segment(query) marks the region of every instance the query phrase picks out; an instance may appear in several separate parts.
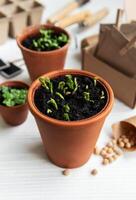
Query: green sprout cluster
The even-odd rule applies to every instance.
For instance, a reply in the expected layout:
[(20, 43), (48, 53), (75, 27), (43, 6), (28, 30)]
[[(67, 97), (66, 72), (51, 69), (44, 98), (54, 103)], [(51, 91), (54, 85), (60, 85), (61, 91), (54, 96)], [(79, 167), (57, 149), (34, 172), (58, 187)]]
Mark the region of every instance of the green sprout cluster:
[(25, 104), (27, 96), (27, 91), (29, 90), (25, 89), (19, 89), (13, 88), (6, 86), (2, 86), (0, 87), (0, 91), (1, 93), (3, 98), (3, 102), (2, 102), (5, 106), (10, 107), (14, 106), (19, 105)]
[[(63, 119), (66, 121), (70, 121), (70, 115), (71, 109), (69, 104), (68, 103), (64, 103), (65, 102), (65, 98), (69, 95), (73, 95), (79, 90), (77, 89), (81, 87), (80, 86), (77, 81), (77, 78), (72, 76), (73, 75), (65, 75), (65, 79), (64, 80), (59, 82), (57, 86), (57, 90), (56, 87), (54, 90), (53, 82), (47, 76), (46, 78), (40, 77), (39, 80), (41, 83), (42, 87), (44, 87), (47, 93), (48, 92), (50, 94), (50, 98), (47, 102), (47, 103), (49, 106), (49, 108), (47, 108), (46, 113), (50, 115), (54, 110), (57, 111), (59, 110), (59, 102), (60, 100), (63, 101), (63, 108), (62, 107), (63, 113)], [(82, 97), (86, 102), (90, 102), (94, 104), (95, 102), (92, 98), (92, 96), (88, 85), (85, 85), (85, 89), (82, 95), (83, 95)], [(105, 94), (103, 90), (101, 91), (100, 100), (105, 98)], [(96, 76), (93, 80), (94, 87), (98, 86), (97, 85), (97, 78)], [(59, 100), (58, 98), (59, 96)]]
[[(58, 97), (63, 100), (65, 100), (65, 99), (64, 95), (68, 95), (73, 94), (77, 91), (79, 86), (77, 82), (77, 80), (75, 77), (74, 79), (72, 75), (66, 75), (65, 77), (65, 81), (60, 81), (58, 84), (57, 89), (59, 89), (55, 92), (54, 93), (53, 83), (51, 81), (48, 77), (44, 78), (40, 77), (39, 80), (41, 83), (42, 87), (44, 87), (47, 93), (48, 91), (52, 96), (47, 103), (47, 104), (51, 106), (52, 108), (53, 109), (57, 111), (59, 108), (57, 107), (59, 107), (57, 102), (56, 97)], [(63, 113), (64, 111), (63, 118), (65, 121), (69, 121), (70, 119), (69, 113), (70, 111), (70, 106), (67, 104), (66, 103), (63, 107)], [(53, 112), (52, 110), (48, 108), (46, 112), (48, 113), (46, 114), (51, 114)]]
[(35, 37), (32, 41), (32, 48), (38, 51), (49, 51), (61, 48), (63, 46), (68, 42), (68, 36), (64, 33), (55, 33), (55, 31), (50, 29), (46, 29), (42, 28), (41, 30), (40, 28), (40, 34), (36, 39)]

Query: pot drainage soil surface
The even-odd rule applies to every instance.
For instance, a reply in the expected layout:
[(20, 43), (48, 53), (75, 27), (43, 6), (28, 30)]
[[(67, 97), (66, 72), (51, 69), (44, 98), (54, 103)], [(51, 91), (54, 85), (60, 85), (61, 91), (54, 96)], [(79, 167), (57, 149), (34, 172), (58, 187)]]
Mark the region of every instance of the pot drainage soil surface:
[[(88, 118), (95, 115), (101, 111), (105, 106), (107, 102), (107, 92), (103, 85), (96, 79), (98, 78), (90, 78), (85, 76), (77, 75), (65, 75), (67, 76), (62, 76), (49, 80), (49, 81), (52, 85), (52, 92), (49, 91), (42, 85), (36, 90), (34, 98), (35, 104), (39, 111), (48, 116), (59, 120), (72, 121), (74, 121)], [(72, 82), (73, 80), (73, 85), (71, 86)]]

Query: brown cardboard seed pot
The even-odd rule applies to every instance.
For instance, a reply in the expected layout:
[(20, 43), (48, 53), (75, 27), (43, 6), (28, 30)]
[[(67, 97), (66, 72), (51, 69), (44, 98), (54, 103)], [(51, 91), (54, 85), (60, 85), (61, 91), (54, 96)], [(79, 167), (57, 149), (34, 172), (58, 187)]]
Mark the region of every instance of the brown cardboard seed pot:
[[(8, 123), (9, 125), (16, 126), (21, 124), (26, 120), (28, 113), (28, 108), (27, 101), (25, 104), (16, 106), (9, 107), (1, 105), (0, 106), (0, 113), (3, 118), (7, 124)], [(28, 89), (29, 87), (26, 83), (19, 81), (6, 81), (8, 82), (3, 82), (0, 86), (4, 85), (5, 86), (15, 87), (20, 88), (18, 87), (23, 88), (24, 88)]]
[[(111, 110), (113, 105), (114, 100), (114, 96), (111, 88), (106, 81), (99, 77), (97, 81), (99, 81), (104, 86), (107, 91), (108, 97), (106, 106), (97, 114), (89, 118), (83, 120), (75, 121), (68, 121), (57, 120), (49, 117), (43, 114), (39, 111), (35, 105), (34, 101), (34, 97), (36, 89), (41, 85), (38, 79), (32, 83), (28, 93), (28, 97), (29, 107), (36, 120), (41, 136), (43, 143), (49, 158), (52, 162), (61, 167), (66, 168), (73, 168), (78, 167), (86, 163), (90, 157), (93, 152), (102, 127), (105, 119)], [(43, 75), (43, 77), (55, 78), (60, 76), (64, 76), (68, 74), (81, 75), (86, 76), (92, 78), (96, 77), (96, 75), (86, 71), (78, 70), (59, 70), (61, 71), (56, 71)]]
[[(51, 71), (60, 70), (64, 68), (65, 61), (67, 52), (68, 50), (70, 39), (68, 32), (61, 28), (56, 26), (50, 25), (38, 25), (36, 26), (31, 26), (25, 29), (25, 31), (17, 37), (17, 43), (22, 52), (23, 56), (24, 59), (30, 76), (31, 80), (34, 80), (43, 74), (47, 73)], [(32, 36), (33, 36), (40, 32), (39, 31), (40, 28), (44, 28), (53, 30), (58, 33), (64, 33), (68, 36), (69, 40), (69, 42), (59, 49), (54, 50), (50, 51), (46, 51), (40, 52), (28, 49), (22, 45), (22, 42), (29, 37)]]

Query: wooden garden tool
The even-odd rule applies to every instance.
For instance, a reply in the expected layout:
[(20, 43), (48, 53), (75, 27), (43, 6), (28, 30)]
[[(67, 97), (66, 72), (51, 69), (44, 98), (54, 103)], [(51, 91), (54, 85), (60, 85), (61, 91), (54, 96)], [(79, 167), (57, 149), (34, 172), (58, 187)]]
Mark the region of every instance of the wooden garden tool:
[(60, 10), (58, 11), (53, 15), (49, 18), (47, 22), (55, 24), (53, 23), (56, 23), (58, 21), (59, 21), (65, 17), (70, 13), (77, 8), (82, 6), (90, 1), (91, 0), (75, 0), (73, 1)]
[(76, 14), (68, 16), (69, 17), (65, 17), (63, 20), (61, 20), (54, 24), (57, 26), (64, 28), (69, 26), (73, 24), (80, 23), (82, 23), (84, 20), (92, 15), (90, 11), (86, 10), (88, 11), (84, 10), (86, 11), (81, 11)]
[(109, 14), (109, 11), (106, 7), (93, 14), (87, 17), (86, 18), (83, 22), (82, 21), (80, 25), (85, 27), (89, 27), (95, 25), (97, 23)]
[(63, 28), (65, 28), (73, 24), (79, 24), (81, 28), (82, 27), (89, 27), (94, 25), (101, 20), (106, 16), (108, 15), (108, 9), (106, 8), (104, 8), (102, 9), (97, 12), (93, 14), (89, 11), (82, 11), (76, 14), (66, 17), (62, 20), (56, 23), (55, 25), (59, 26)]

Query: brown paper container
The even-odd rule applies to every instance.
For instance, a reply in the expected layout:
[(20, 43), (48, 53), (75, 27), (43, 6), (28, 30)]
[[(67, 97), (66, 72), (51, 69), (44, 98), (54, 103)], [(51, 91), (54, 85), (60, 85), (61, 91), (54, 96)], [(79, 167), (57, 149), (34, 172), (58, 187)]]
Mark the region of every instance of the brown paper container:
[(133, 77), (136, 73), (136, 66), (135, 68), (136, 62), (136, 49), (133, 45), (131, 48), (128, 48), (125, 54), (126, 55), (121, 55), (121, 50), (128, 45), (130, 41), (128, 39), (125, 35), (114, 26), (113, 25), (111, 29), (108, 25), (107, 27), (107, 31), (106, 28), (104, 31), (104, 25), (102, 25), (101, 30), (100, 37), (100, 41), (99, 46), (97, 49), (97, 50), (96, 54), (98, 58), (112, 66), (116, 67), (117, 70), (121, 71), (127, 75)]
[(122, 24), (120, 28), (121, 32), (123, 32), (130, 41), (136, 34), (136, 22), (132, 22), (128, 24)]
[[(125, 120), (119, 122), (112, 125), (112, 130), (113, 136), (114, 136), (116, 140), (122, 135), (125, 135), (126, 133), (129, 134), (131, 132), (136, 133), (136, 116), (129, 118)], [(136, 150), (136, 146), (129, 149), (125, 149), (128, 151), (132, 151)]]
[(23, 1), (21, 2), (20, 0), (19, 5), (25, 10), (26, 10), (27, 13), (28, 11), (28, 25), (35, 25), (40, 24), (41, 20), (41, 18), (43, 11), (44, 8), (43, 5), (38, 2), (39, 1), (33, 0), (26, 0), (28, 1)]
[(8, 38), (9, 24), (9, 20), (4, 14), (0, 12), (0, 44), (4, 44), (2, 43), (6, 42), (7, 38)]
[(8, 14), (10, 18), (10, 30), (9, 34), (11, 37), (15, 37), (25, 29), (27, 25), (27, 14), (22, 8), (18, 6), (13, 5), (10, 7), (11, 9), (8, 13)]
[(89, 48), (89, 46), (82, 49), (82, 65), (83, 69), (91, 72), (97, 74), (102, 77), (107, 81), (109, 82), (113, 89), (115, 96), (129, 106), (129, 107), (134, 108), (136, 104), (136, 79), (130, 77), (118, 70), (112, 66), (107, 64), (99, 59), (95, 56), (96, 48), (98, 47)]

